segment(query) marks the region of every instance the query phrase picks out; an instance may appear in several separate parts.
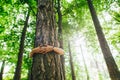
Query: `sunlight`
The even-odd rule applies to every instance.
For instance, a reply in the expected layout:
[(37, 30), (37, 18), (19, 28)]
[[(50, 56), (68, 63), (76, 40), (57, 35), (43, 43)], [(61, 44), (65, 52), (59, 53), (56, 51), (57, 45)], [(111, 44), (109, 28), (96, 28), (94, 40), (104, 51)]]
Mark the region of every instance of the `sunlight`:
[(111, 16), (108, 12), (104, 11), (102, 12), (104, 13), (102, 13), (105, 19), (105, 21), (109, 22), (110, 20), (111, 22), (112, 17)]
[[(3, 75), (4, 77), (8, 74), (5, 74), (9, 72), (11, 67), (9, 66), (11, 65), (6, 65), (4, 69), (4, 73)], [(0, 68), (2, 66), (2, 62), (0, 62)]]
[(115, 2), (111, 4), (110, 8), (111, 10), (116, 12), (120, 12), (120, 8), (117, 2)]
[(102, 16), (101, 13), (99, 17), (98, 15), (101, 25), (105, 24), (106, 21), (107, 23), (111, 21), (112, 20), (112, 16), (107, 12), (106, 11), (102, 11)]
[[(0, 53), (1, 51), (0, 57), (1, 61), (0, 62), (0, 66), (1, 72), (3, 76), (3, 80), (24, 80), (37, 79), (43, 80), (47, 79), (50, 80), (52, 79), (57, 80), (61, 79), (72, 80), (73, 78), (77, 78), (74, 80), (108, 80), (112, 79), (112, 80), (117, 80), (116, 74), (119, 74), (120, 64), (120, 24), (120, 9), (119, 0), (103, 0), (99, 1), (95, 0), (84, 0), (62, 0), (64, 1), (59, 0), (54, 1), (50, 0), (49, 2), (45, 0), (38, 0), (36, 3), (36, 0), (23, 0), (19, 1), (7, 0), (2, 0), (0, 4), (0, 43)], [(65, 53), (64, 56), (61, 56), (60, 52)], [(30, 59), (30, 51), (33, 55)], [(2, 61), (5, 60), (5, 65), (2, 64)], [(95, 16), (94, 13), (98, 13)], [(89, 5), (95, 6), (93, 7)], [(3, 69), (4, 67), (4, 71), (2, 71)], [(64, 69), (65, 66), (65, 71)]]
[(67, 2), (71, 3), (73, 0), (67, 0)]

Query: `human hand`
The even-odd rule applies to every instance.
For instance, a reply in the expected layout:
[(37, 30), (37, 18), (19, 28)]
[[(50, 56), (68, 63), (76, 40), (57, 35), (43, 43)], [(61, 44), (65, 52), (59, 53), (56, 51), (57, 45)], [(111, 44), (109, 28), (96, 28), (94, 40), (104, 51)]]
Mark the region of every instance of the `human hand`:
[(64, 50), (60, 48), (56, 47), (53, 48), (54, 52), (55, 52), (60, 55), (63, 55), (64, 54)]

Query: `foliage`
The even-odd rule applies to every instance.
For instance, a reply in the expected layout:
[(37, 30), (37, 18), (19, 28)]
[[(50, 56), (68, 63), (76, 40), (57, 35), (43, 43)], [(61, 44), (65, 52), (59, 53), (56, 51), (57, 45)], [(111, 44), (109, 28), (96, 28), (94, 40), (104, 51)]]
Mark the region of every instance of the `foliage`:
[[(16, 62), (17, 59), (16, 59), (19, 48), (21, 34), (22, 28), (23, 30), (24, 23), (28, 8), (30, 7), (32, 11), (31, 11), (29, 23), (29, 27), (27, 28), (27, 32), (25, 42), (25, 47), (22, 70), (22, 80), (27, 80), (28, 72), (28, 71), (31, 67), (31, 60), (29, 57), (29, 53), (34, 46), (35, 27), (36, 25), (36, 17), (37, 11), (36, 0), (0, 0), (0, 50), (0, 64), (2, 60), (6, 60), (6, 67), (10, 66), (9, 70), (8, 71), (4, 73), (4, 78), (5, 80), (9, 80), (13, 78), (14, 70)], [(71, 74), (69, 62), (68, 50), (67, 45), (68, 39), (72, 39), (73, 43), (72, 44), (72, 50), (73, 54), (74, 64), (77, 80), (85, 80), (86, 73), (85, 72), (83, 64), (81, 64), (82, 62), (81, 58), (76, 56), (78, 56), (79, 48), (74, 46), (77, 44), (81, 44), (83, 46), (85, 46), (81, 43), (83, 43), (87, 44), (86, 49), (88, 55), (92, 54), (96, 56), (100, 56), (101, 51), (100, 50), (98, 42), (91, 18), (88, 8), (86, 0), (62, 0), (61, 5), (62, 18), (63, 36), (64, 42), (65, 58), (66, 76), (66, 80), (71, 80)], [(92, 0), (102, 25), (103, 26), (103, 30), (108, 41), (110, 46), (111, 46), (112, 51), (115, 50), (116, 54), (114, 57), (117, 63), (119, 68), (120, 68), (120, 58), (119, 54), (120, 46), (120, 16), (119, 12), (110, 9), (115, 5), (112, 4), (117, 4), (118, 11), (120, 7), (120, 0)], [(99, 67), (104, 66), (105, 71), (104, 72), (101, 68), (100, 71), (100, 79), (103, 80), (108, 80), (108, 73), (106, 78), (104, 75), (107, 71), (105, 66), (106, 65), (102, 64), (102, 60), (98, 62), (99, 66)], [(89, 55), (89, 61), (86, 57), (89, 72), (90, 72), (92, 67), (90, 66), (89, 62), (93, 62), (93, 61)], [(109, 13), (109, 15), (113, 18), (109, 20), (106, 20), (106, 15), (102, 15), (106, 13), (105, 12)], [(84, 36), (85, 40), (81, 41), (77, 41), (77, 40), (81, 40), (83, 38), (78, 36), (79, 35), (80, 35)], [(96, 68), (97, 67), (93, 66), (94, 67), (93, 74), (97, 74), (94, 72)], [(92, 75), (90, 76), (91, 80), (94, 79)], [(77, 34), (77, 39), (73, 37)], [(74, 42), (78, 42), (79, 43), (74, 43)]]

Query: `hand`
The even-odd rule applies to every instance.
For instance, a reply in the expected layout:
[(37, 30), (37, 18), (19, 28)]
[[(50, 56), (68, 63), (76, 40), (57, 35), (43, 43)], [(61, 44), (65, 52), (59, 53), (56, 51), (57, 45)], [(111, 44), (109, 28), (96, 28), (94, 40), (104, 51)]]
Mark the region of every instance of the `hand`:
[(41, 47), (45, 50), (45, 54), (46, 53), (53, 51), (53, 46), (47, 45), (45, 47)]
[(36, 53), (45, 54), (49, 52), (53, 51), (58, 54), (61, 55), (65, 54), (64, 53), (64, 50), (60, 48), (54, 47), (53, 49), (53, 46), (47, 45), (42, 46), (44, 47), (40, 46), (35, 48), (30, 52), (30, 57), (34, 56), (32, 55)]
[(60, 55), (63, 55), (64, 54), (64, 50), (60, 48), (56, 47), (53, 48), (54, 52), (55, 52)]
[(43, 49), (43, 48), (39, 46), (39, 47), (34, 48), (30, 53), (30, 57), (34, 56), (33, 55), (33, 54), (38, 53), (45, 53), (45, 49)]

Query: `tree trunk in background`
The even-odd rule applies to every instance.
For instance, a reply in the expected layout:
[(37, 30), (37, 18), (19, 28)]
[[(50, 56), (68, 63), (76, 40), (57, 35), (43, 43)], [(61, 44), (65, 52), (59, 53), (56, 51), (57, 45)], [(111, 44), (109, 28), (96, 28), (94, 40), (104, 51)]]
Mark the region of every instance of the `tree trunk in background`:
[[(40, 45), (48, 44), (53, 46), (57, 46), (58, 45), (57, 42), (56, 25), (55, 22), (56, 24), (54, 9), (54, 1), (52, 0), (38, 0), (38, 8), (37, 17), (36, 30), (35, 43), (35, 47), (38, 47)], [(59, 55), (54, 52), (50, 52), (46, 54), (34, 54), (33, 57), (32, 68), (32, 72), (31, 70), (32, 76), (31, 74), (32, 79), (30, 80), (64, 80), (64, 78), (62, 78), (63, 73), (60, 57), (60, 55)]]
[(94, 59), (97, 69), (98, 74), (98, 78), (99, 80), (103, 80), (102, 75), (100, 71), (99, 66), (97, 60)]
[(85, 67), (85, 71), (87, 76), (87, 80), (89, 80), (90, 76), (89, 78), (89, 74), (87, 68), (87, 67), (84, 56), (81, 45), (80, 47), (82, 56), (84, 65)]
[(31, 67), (27, 69), (30, 69), (28, 71), (28, 75), (27, 80), (31, 80)]
[[(62, 14), (60, 9), (61, 7), (61, 3), (60, 5), (61, 1), (62, 0), (56, 0), (58, 1), (57, 5), (58, 4), (57, 10), (58, 16), (58, 39), (60, 46), (60, 48), (64, 49), (63, 48), (63, 43), (62, 30)], [(65, 80), (65, 60), (64, 55), (61, 55), (61, 59), (63, 72), (63, 76), (64, 80)]]
[(97, 70), (98, 74), (98, 78), (99, 80), (103, 80), (103, 79), (101, 75), (102, 75), (100, 69), (99, 68), (98, 61), (96, 59), (98, 58), (94, 57), (93, 52), (91, 55), (93, 60), (94, 60)]
[(28, 15), (27, 13), (25, 24), (24, 22), (24, 27), (22, 31), (22, 34), (20, 42), (20, 46), (18, 55), (18, 59), (15, 71), (13, 80), (20, 80), (21, 76), (21, 71), (22, 61), (24, 49), (24, 44), (26, 32), (28, 24), (29, 17), (30, 11), (29, 9), (28, 11)]
[(75, 71), (74, 70), (73, 61), (72, 57), (71, 50), (70, 42), (68, 42), (68, 46), (70, 59), (70, 64), (71, 68), (72, 80), (76, 80)]
[(103, 34), (101, 26), (97, 17), (97, 15), (95, 11), (94, 7), (91, 1), (92, 0), (87, 0), (88, 2), (89, 10), (90, 10), (93, 21), (96, 31), (100, 45), (104, 56), (105, 61), (107, 65), (108, 70), (111, 78), (111, 80), (120, 80), (120, 73), (118, 68), (115, 62), (109, 47), (105, 38), (104, 34)]
[(5, 60), (3, 60), (0, 73), (0, 80), (3, 80), (3, 75), (5, 64)]

